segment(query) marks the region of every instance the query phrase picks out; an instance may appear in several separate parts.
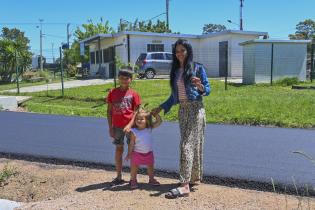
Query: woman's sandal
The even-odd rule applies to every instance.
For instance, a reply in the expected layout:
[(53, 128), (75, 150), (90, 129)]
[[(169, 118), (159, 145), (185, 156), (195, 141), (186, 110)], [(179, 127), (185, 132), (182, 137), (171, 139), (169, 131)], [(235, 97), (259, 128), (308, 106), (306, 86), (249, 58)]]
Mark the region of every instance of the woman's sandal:
[(188, 197), (189, 195), (189, 193), (181, 193), (179, 189), (180, 188), (176, 188), (171, 190), (165, 194), (165, 198), (169, 199), (173, 199), (181, 197)]

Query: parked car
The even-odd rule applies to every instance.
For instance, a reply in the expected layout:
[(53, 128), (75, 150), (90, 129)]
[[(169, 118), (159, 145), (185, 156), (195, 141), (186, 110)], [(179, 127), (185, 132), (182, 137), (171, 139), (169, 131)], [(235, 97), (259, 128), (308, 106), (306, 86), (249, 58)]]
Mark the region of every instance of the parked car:
[(140, 68), (137, 71), (139, 78), (143, 78), (152, 79), (157, 75), (169, 75), (172, 63), (172, 53), (166, 52), (149, 52), (147, 53), (141, 53), (136, 62), (135, 65), (136, 65)]

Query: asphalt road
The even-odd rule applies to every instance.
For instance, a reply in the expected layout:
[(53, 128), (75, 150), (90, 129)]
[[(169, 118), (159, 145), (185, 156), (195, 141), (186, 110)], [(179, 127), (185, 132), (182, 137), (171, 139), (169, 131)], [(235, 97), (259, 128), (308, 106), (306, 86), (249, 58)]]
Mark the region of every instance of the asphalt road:
[[(206, 130), (206, 138), (204, 148), (204, 169), (205, 175), (259, 181), (270, 183), (272, 178), (276, 183), (293, 184), (293, 177), (298, 186), (306, 185), (315, 186), (315, 165), (301, 155), (292, 152), (299, 150), (315, 158), (315, 130), (255, 127), (227, 125), (208, 124)], [(100, 163), (113, 164), (114, 147), (111, 143), (107, 130), (107, 120), (102, 118), (71, 117), (25, 113), (7, 112), (0, 112), (0, 152), (34, 155)], [(171, 171), (178, 171), (179, 149), (179, 128), (177, 123), (164, 122), (161, 126), (154, 131), (154, 146), (156, 162), (156, 168)]]

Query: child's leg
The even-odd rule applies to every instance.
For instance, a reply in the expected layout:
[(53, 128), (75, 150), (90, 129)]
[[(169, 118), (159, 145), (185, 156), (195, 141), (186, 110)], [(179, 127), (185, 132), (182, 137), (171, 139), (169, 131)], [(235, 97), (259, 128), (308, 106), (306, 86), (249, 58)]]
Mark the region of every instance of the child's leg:
[(147, 166), (147, 170), (149, 178), (149, 184), (153, 185), (154, 186), (160, 186), (160, 182), (157, 181), (154, 177), (154, 166), (155, 165), (151, 164)]
[(131, 164), (130, 180), (136, 181), (137, 179), (138, 166), (134, 164)]
[(123, 145), (117, 145), (116, 147), (115, 156), (116, 170), (117, 174), (117, 178), (120, 179), (122, 178), (122, 157), (124, 149)]
[(147, 166), (147, 172), (150, 180), (154, 179), (154, 166), (155, 165), (151, 164)]

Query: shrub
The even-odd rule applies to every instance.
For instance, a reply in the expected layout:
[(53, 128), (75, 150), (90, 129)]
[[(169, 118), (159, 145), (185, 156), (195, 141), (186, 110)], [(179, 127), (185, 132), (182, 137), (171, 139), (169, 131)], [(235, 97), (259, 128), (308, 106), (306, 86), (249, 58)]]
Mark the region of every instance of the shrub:
[(17, 172), (15, 168), (13, 167), (9, 167), (8, 163), (7, 166), (6, 164), (2, 170), (1, 172), (0, 170), (0, 185), (12, 176), (16, 174)]
[(78, 74), (78, 70), (76, 66), (77, 65), (73, 65), (69, 64), (68, 66), (67, 64), (67, 70), (66, 70), (69, 76), (72, 77), (76, 76), (77, 72)]
[(36, 73), (37, 72), (31, 71), (25, 71), (22, 75), (22, 79), (25, 80), (29, 81), (31, 78), (35, 77)]
[(290, 86), (295, 85), (299, 83), (299, 79), (296, 77), (285, 77), (287, 78), (283, 78), (276, 81), (275, 84), (283, 86)]

